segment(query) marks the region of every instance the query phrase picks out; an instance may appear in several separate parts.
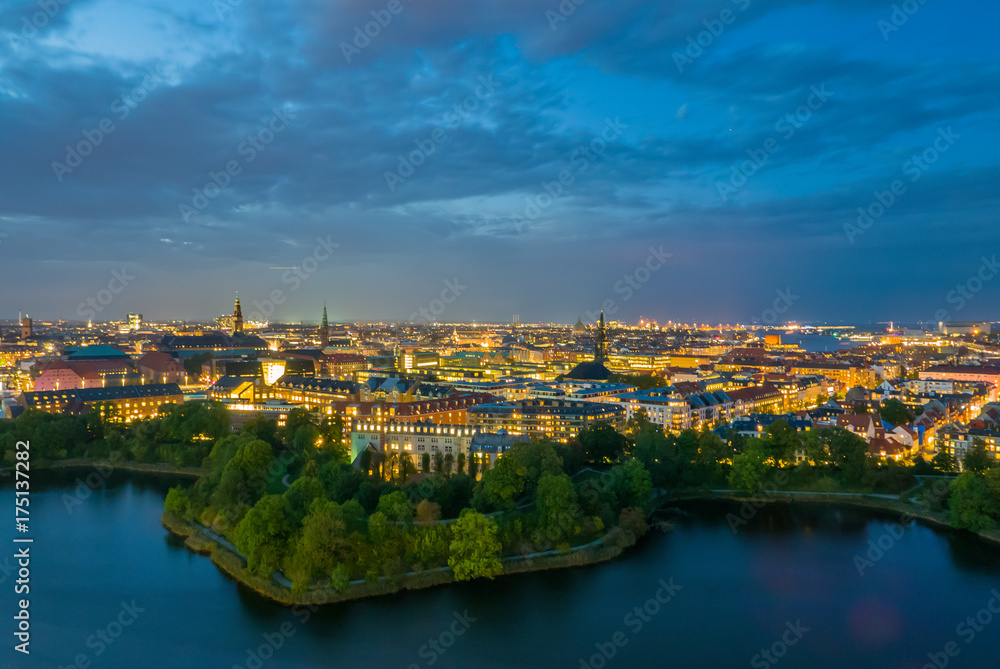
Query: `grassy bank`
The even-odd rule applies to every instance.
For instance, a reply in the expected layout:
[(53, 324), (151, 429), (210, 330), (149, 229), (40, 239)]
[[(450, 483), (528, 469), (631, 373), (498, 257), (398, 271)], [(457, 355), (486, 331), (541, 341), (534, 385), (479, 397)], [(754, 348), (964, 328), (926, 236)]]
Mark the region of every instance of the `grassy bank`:
[[(98, 458), (81, 457), (63, 460), (44, 460), (32, 463), (32, 470), (39, 471), (48, 470), (52, 471), (78, 469), (91, 469), (101, 471), (123, 471), (199, 478), (208, 474), (208, 470), (198, 467), (180, 467), (164, 463), (146, 463)], [(12, 468), (2, 468), (0, 474), (5, 476), (11, 474)]]
[[(215, 566), (230, 579), (252, 590), (260, 596), (288, 606), (300, 606), (336, 603), (395, 593), (404, 590), (417, 590), (456, 582), (451, 569), (445, 568), (407, 574), (392, 578), (384, 577), (372, 582), (352, 582), (345, 590), (338, 592), (328, 588), (313, 586), (303, 593), (297, 594), (269, 579), (265, 579), (250, 573), (241, 557), (208, 537), (198, 527), (165, 510), (160, 522), (169, 532), (184, 539), (185, 546), (193, 552), (209, 557)], [(597, 541), (567, 553), (553, 551), (531, 555), (504, 558), (502, 576), (595, 564), (613, 559), (635, 544), (635, 537), (624, 532), (611, 532)]]

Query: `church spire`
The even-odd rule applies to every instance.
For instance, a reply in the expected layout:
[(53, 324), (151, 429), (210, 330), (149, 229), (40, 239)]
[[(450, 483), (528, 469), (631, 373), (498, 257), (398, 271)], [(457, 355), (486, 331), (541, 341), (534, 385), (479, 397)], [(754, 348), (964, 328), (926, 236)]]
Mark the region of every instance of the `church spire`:
[(233, 334), (243, 334), (243, 317), (239, 298), (237, 290), (236, 297), (233, 318)]
[(322, 320), (320, 331), (320, 343), (321, 349), (327, 348), (329, 344), (329, 327), (326, 302), (324, 301)]
[(595, 339), (595, 362), (602, 364), (607, 362), (609, 348), (605, 324), (604, 315), (602, 309), (600, 316), (597, 333)]

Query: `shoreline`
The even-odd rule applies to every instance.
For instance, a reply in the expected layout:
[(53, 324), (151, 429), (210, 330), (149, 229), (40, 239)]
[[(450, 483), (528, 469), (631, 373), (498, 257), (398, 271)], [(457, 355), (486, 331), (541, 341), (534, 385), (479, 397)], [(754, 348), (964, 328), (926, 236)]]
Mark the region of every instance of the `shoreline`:
[[(295, 594), (288, 588), (250, 573), (242, 557), (205, 535), (199, 527), (166, 510), (161, 517), (161, 525), (171, 534), (184, 540), (185, 548), (198, 555), (208, 557), (220, 572), (238, 585), (249, 589), (264, 598), (286, 606), (303, 606), (332, 604), (397, 593), (404, 590), (416, 590), (456, 583), (450, 568), (446, 567), (392, 577), (383, 577), (373, 582), (354, 581), (344, 590), (339, 592), (322, 587), (312, 587), (302, 594)], [(525, 556), (502, 557), (503, 570), (497, 578), (517, 574), (593, 565), (612, 560), (636, 544), (638, 540), (627, 534), (625, 544), (607, 540), (614, 534), (610, 532), (594, 542), (574, 549), (569, 553), (561, 554), (554, 550)]]
[[(156, 474), (174, 476), (182, 476), (196, 479), (206, 475), (209, 471), (200, 467), (180, 467), (164, 463), (143, 463), (128, 461), (116, 461), (106, 458), (74, 458), (65, 460), (49, 461), (43, 464), (34, 464), (33, 471), (53, 471), (79, 469), (112, 470), (117, 470), (138, 473)], [(6, 476), (11, 474), (13, 470), (9, 468), (2, 468), (0, 472), (0, 476)]]
[(1000, 545), (1000, 528), (991, 531), (975, 532), (952, 526), (948, 512), (936, 512), (918, 507), (898, 500), (893, 500), (883, 497), (874, 497), (864, 493), (847, 493), (832, 497), (819, 493), (782, 491), (761, 493), (756, 495), (748, 495), (744, 493), (697, 492), (697, 490), (670, 497), (664, 501), (668, 503), (690, 501), (725, 501), (769, 504), (773, 503), (842, 504), (873, 510), (895, 512), (907, 515), (928, 525), (956, 532), (965, 532), (993, 544)]
[[(397, 593), (404, 590), (417, 590), (457, 583), (448, 567), (391, 577), (382, 577), (376, 582), (353, 581), (345, 590), (339, 592), (315, 585), (302, 594), (294, 594), (290, 588), (252, 574), (246, 569), (244, 558), (203, 533), (201, 528), (165, 510), (161, 517), (161, 524), (170, 534), (183, 539), (186, 548), (197, 555), (208, 557), (220, 572), (230, 580), (264, 598), (285, 606), (305, 606), (338, 603)], [(927, 525), (956, 532), (966, 532), (994, 545), (1000, 545), (1000, 530), (973, 532), (953, 527), (946, 512), (933, 512), (901, 501), (859, 493), (828, 496), (818, 493), (769, 492), (764, 495), (748, 495), (744, 493), (731, 493), (690, 491), (672, 495), (662, 495), (654, 500), (654, 513), (679, 502), (717, 501), (755, 503), (755, 507), (775, 503), (798, 503), (854, 506), (874, 511), (904, 514)], [(551, 551), (524, 556), (510, 556), (502, 558), (503, 568), (499, 578), (510, 575), (601, 564), (617, 558), (636, 545), (639, 539), (627, 534), (624, 542), (615, 541), (610, 532), (599, 539), (565, 554)]]

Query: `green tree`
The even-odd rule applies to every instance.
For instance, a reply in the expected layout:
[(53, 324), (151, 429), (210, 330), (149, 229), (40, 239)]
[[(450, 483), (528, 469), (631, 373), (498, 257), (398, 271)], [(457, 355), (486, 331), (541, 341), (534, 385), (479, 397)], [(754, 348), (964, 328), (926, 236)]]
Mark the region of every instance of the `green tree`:
[(333, 460), (339, 463), (348, 463), (350, 455), (349, 445), (344, 440), (345, 425), (343, 417), (339, 416), (324, 417), (319, 426), (320, 444), (324, 452), (330, 454)]
[(502, 572), (502, 563), (500, 557), (501, 545), (497, 537), (497, 527), (494, 521), (480, 513), (467, 509), (452, 527), (453, 536), (448, 563), (458, 581), (480, 578), (492, 578)]
[(495, 467), (484, 471), (482, 479), (481, 493), (490, 504), (499, 509), (511, 509), (522, 494), (533, 495), (541, 476), (562, 473), (562, 460), (558, 455), (550, 442), (535, 441), (518, 443), (498, 459)]
[(457, 456), (456, 463), (456, 470), (457, 474), (461, 475), (465, 473), (466, 461), (467, 457), (464, 452), (459, 452)]
[(287, 503), (281, 495), (268, 495), (261, 498), (246, 514), (236, 527), (233, 534), (234, 544), (246, 556), (250, 571), (256, 575), (266, 577), (279, 567), (286, 548), (290, 532), (287, 511)]
[(418, 528), (414, 546), (415, 556), (419, 562), (427, 568), (446, 565), (449, 557), (449, 548), (452, 538), (451, 530), (448, 526), (440, 525)]
[(539, 480), (536, 499), (540, 520), (543, 527), (558, 530), (558, 534), (563, 535), (571, 534), (570, 529), (577, 523), (577, 493), (572, 481), (568, 475), (564, 473), (556, 475), (547, 474)]
[(759, 439), (754, 439), (745, 452), (734, 456), (732, 469), (729, 479), (730, 485), (735, 489), (750, 493), (758, 489), (771, 469), (767, 463), (771, 456), (770, 448)]
[(302, 476), (293, 481), (283, 494), (286, 501), (290, 524), (297, 527), (301, 523), (316, 499), (324, 499), (325, 492), (321, 483), (315, 476)]
[(405, 492), (397, 490), (388, 494), (383, 495), (379, 498), (376, 510), (383, 513), (390, 522), (399, 522), (410, 523), (413, 519), (413, 506)]
[(348, 528), (339, 504), (328, 500), (319, 500), (314, 503), (302, 524), (301, 544), (304, 552), (308, 559), (311, 574), (330, 573), (342, 560), (346, 559), (350, 551), (350, 543), (347, 538)]
[(248, 435), (255, 439), (258, 439), (272, 445), (277, 445), (278, 426), (276, 420), (267, 418), (263, 416), (258, 416), (245, 422), (241, 429), (241, 433)]
[(963, 471), (968, 471), (980, 474), (984, 473), (992, 467), (998, 466), (998, 464), (986, 450), (985, 445), (981, 439), (974, 439), (973, 448), (968, 450), (963, 460)]
[(769, 448), (770, 455), (774, 458), (775, 464), (788, 463), (794, 460), (796, 452), (802, 449), (802, 440), (798, 432), (794, 429), (784, 419), (778, 419), (771, 423), (765, 430), (766, 436), (764, 442)]
[(644, 509), (648, 508), (652, 498), (652, 484), (650, 474), (639, 460), (631, 459), (610, 469), (612, 489), (617, 497), (618, 508), (635, 507)]
[(954, 472), (957, 468), (955, 458), (947, 451), (942, 449), (938, 451), (932, 459), (931, 464), (938, 470), (944, 472)]
[(713, 432), (705, 431), (698, 436), (698, 451), (695, 458), (695, 462), (705, 473), (705, 479), (711, 481), (723, 481), (725, 472), (734, 455), (732, 447)]
[(423, 499), (418, 504), (416, 508), (416, 522), (423, 524), (431, 524), (437, 522), (441, 517), (441, 507), (438, 503), (430, 501), (429, 499)]
[(636, 438), (637, 435), (647, 431), (661, 429), (649, 420), (648, 414), (644, 410), (640, 409), (634, 413), (632, 417), (627, 420), (625, 432), (629, 437)]
[(676, 450), (676, 440), (667, 437), (662, 430), (647, 430), (636, 435), (635, 451), (635, 459), (641, 461), (651, 475), (654, 485), (660, 487), (676, 483), (679, 479), (680, 465)]
[(302, 427), (311, 426), (315, 427), (314, 414), (308, 410), (301, 408), (294, 408), (288, 414), (280, 435), (286, 443), (291, 444), (297, 431)]
[(880, 411), (881, 418), (894, 426), (907, 425), (914, 419), (908, 408), (898, 399), (892, 398), (883, 402)]
[(165, 509), (173, 513), (182, 518), (187, 518), (190, 506), (190, 498), (187, 490), (178, 486), (169, 489), (165, 499)]
[(224, 466), (219, 486), (215, 492), (215, 503), (219, 506), (245, 505), (252, 506), (265, 491), (273, 458), (270, 445), (260, 440), (253, 440), (239, 444), (235, 454)]
[(429, 473), (431, 465), (431, 457), (429, 452), (424, 452), (421, 456), (421, 471), (424, 473)]
[(601, 464), (606, 463), (613, 463), (618, 461), (627, 454), (630, 449), (630, 443), (627, 437), (616, 430), (609, 423), (601, 421), (592, 425), (581, 432), (578, 439), (583, 447), (586, 459), (590, 462)]
[(1000, 467), (989, 471), (986, 476), (970, 472), (964, 473), (952, 482), (950, 487), (952, 492), (949, 502), (952, 523), (955, 527), (967, 529), (976, 532), (994, 529), (1000, 516)]
[(331, 572), (330, 586), (337, 592), (341, 592), (347, 589), (350, 584), (350, 574), (347, 567), (342, 564), (337, 564)]

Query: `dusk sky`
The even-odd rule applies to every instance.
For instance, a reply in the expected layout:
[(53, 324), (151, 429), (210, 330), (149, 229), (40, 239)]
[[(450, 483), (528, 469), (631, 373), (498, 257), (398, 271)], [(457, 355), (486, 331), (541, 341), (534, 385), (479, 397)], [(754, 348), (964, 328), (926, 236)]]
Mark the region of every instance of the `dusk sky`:
[[(532, 1), (369, 0), (262, 2), (258, 0), (7, 2), (0, 3), (0, 319), (16, 318), (19, 309), (37, 318), (80, 318), (80, 306), (111, 284), (119, 290), (97, 319), (120, 319), (133, 310), (151, 319), (206, 319), (230, 310), (237, 290), (249, 315), (276, 290), (281, 299), (272, 320), (318, 320), (325, 299), (332, 321), (406, 319), (451, 289), (441, 320), (575, 321), (612, 299), (614, 318), (713, 323), (758, 320), (783, 292), (793, 294), (781, 320), (879, 320), (996, 319), (1000, 285), (987, 265), (1000, 251), (1000, 39), (1000, 8), (985, 0), (874, 1), (716, 0), (653, 3), (634, 0)], [(979, 275), (981, 290), (960, 302), (949, 291)], [(876, 214), (859, 226), (859, 206)]]

